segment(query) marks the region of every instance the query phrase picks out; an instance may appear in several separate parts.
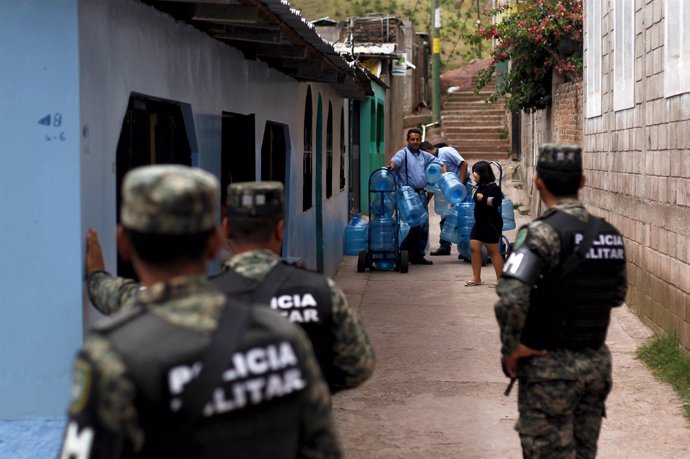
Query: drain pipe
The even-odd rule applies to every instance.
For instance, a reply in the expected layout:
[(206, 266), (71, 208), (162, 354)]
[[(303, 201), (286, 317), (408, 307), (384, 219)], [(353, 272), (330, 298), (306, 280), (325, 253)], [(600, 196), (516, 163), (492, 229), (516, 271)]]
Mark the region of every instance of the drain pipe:
[(441, 125), (440, 120), (438, 121), (434, 121), (430, 123), (421, 125), (422, 135), (422, 140), (426, 140), (426, 132), (427, 128), (428, 128)]

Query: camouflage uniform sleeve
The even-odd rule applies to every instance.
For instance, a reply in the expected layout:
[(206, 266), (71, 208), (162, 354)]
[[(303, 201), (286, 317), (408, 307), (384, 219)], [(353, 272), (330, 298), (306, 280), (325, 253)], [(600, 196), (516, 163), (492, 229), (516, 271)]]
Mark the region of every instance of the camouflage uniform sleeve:
[(332, 416), (330, 393), (318, 366), (309, 340), (301, 329), (295, 327), (298, 335), (297, 346), (298, 353), (304, 357), (304, 374), (307, 385), (305, 392), (305, 406), (301, 412), (300, 427), (300, 435), (298, 457), (306, 459), (334, 459), (342, 457), (341, 451)]
[(330, 288), (333, 311), (334, 353), (334, 372), (330, 387), (333, 392), (358, 386), (368, 379), (373, 373), (375, 365), (375, 353), (364, 328), (353, 309), (349, 307), (346, 297), (343, 291), (329, 277), (328, 282)]
[(90, 274), (87, 281), (88, 294), (91, 302), (103, 315), (110, 315), (122, 309), (127, 309), (135, 304), (137, 295), (140, 289), (140, 285), (133, 280), (119, 277), (115, 277), (104, 271), (97, 271)]
[[(517, 348), (529, 306), (530, 295), (532, 287), (517, 279), (503, 277), (497, 288), (499, 299), (494, 308), (496, 318), (500, 328), (501, 346), (501, 355), (509, 355)], [(556, 232), (549, 226), (541, 222), (536, 221), (521, 229), (516, 237), (516, 248), (524, 244), (544, 261), (543, 272), (548, 272), (556, 266), (559, 260), (560, 252), (560, 241)]]
[(126, 377), (126, 369), (119, 355), (105, 338), (93, 334), (86, 341), (83, 348), (76, 358), (73, 371), (72, 398), (69, 409), (69, 417), (60, 458), (116, 459), (130, 452), (140, 451), (144, 442), (144, 434), (138, 422), (138, 415), (133, 403), (136, 390), (134, 384)]

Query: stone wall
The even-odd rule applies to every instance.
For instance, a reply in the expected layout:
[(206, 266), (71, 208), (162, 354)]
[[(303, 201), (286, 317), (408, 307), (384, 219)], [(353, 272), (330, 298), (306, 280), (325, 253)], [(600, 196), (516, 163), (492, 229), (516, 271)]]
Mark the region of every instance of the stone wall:
[(532, 186), (535, 152), (539, 144), (545, 141), (576, 143), (583, 145), (583, 160), (587, 183), (580, 196), (591, 211), (616, 225), (625, 237), (628, 260), (629, 291), (626, 303), (644, 322), (657, 332), (675, 332), (686, 349), (690, 347), (690, 93), (665, 98), (663, 50), (664, 38), (663, 0), (648, 0), (637, 4), (635, 15), (635, 106), (629, 109), (614, 111), (613, 54), (613, 15), (606, 3), (602, 12), (602, 116), (583, 118), (583, 105), (586, 92), (582, 82), (554, 85), (552, 109), (522, 116), (522, 140), (521, 163), (526, 194), (532, 196), (532, 216), (540, 215), (539, 198)]
[(626, 238), (629, 282), (628, 306), (656, 331), (674, 331), (686, 349), (690, 349), (690, 155), (690, 93), (665, 98), (663, 52), (665, 37), (662, 0), (649, 0), (643, 4), (639, 1), (635, 14), (635, 105), (630, 109), (614, 111), (613, 54), (613, 13), (604, 11), (602, 23), (602, 116), (584, 119), (584, 164), (589, 183), (584, 193), (585, 201), (594, 212), (606, 217), (622, 231)]

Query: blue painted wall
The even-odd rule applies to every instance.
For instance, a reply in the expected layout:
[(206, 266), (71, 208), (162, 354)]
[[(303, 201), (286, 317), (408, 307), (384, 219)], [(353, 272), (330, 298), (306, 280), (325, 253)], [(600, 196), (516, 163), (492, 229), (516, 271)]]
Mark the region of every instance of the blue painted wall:
[[(0, 331), (0, 457), (54, 457), (70, 392), (72, 359), (82, 340), (82, 247), (80, 238), (79, 83), (77, 0), (2, 0), (0, 7), (0, 178)], [(37, 441), (36, 429), (46, 436), (44, 441)]]
[(0, 325), (0, 418), (17, 418), (64, 414), (71, 381), (71, 362), (82, 337), (82, 251), (80, 235), (78, 28), (76, 0), (33, 1), (19, 0), (3, 0), (0, 6), (0, 92), (1, 102), (0, 137), (2, 141), (0, 153), (0, 302), (2, 313)]

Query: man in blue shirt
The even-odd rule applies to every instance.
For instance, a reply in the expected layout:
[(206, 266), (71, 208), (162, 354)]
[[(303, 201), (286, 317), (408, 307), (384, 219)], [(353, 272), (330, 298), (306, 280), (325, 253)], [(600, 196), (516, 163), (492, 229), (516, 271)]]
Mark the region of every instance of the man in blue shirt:
[[(401, 184), (411, 186), (419, 196), (424, 206), (428, 212), (428, 203), (427, 194), (424, 189), (426, 185), (425, 170), (427, 165), (433, 162), (439, 165), (443, 166), (442, 162), (436, 157), (420, 148), (422, 133), (418, 128), (410, 128), (407, 133), (406, 138), (408, 146), (398, 151), (391, 159), (388, 168), (396, 173)], [(401, 245), (401, 249), (408, 251), (411, 264), (431, 265), (433, 262), (425, 258), (425, 252), (428, 241), (429, 225), (428, 214), (426, 220), (420, 225), (411, 228), (409, 233)]]
[[(457, 175), (462, 184), (466, 184), (468, 177), (468, 164), (455, 148), (451, 147), (444, 143), (440, 143), (433, 145), (429, 142), (424, 141), (419, 148), (436, 156), (445, 165), (447, 172), (451, 172)], [(439, 247), (437, 250), (430, 252), (430, 256), (450, 255), (452, 243), (443, 239), (439, 239)], [(442, 217), (440, 224), (442, 230), (446, 218)]]

